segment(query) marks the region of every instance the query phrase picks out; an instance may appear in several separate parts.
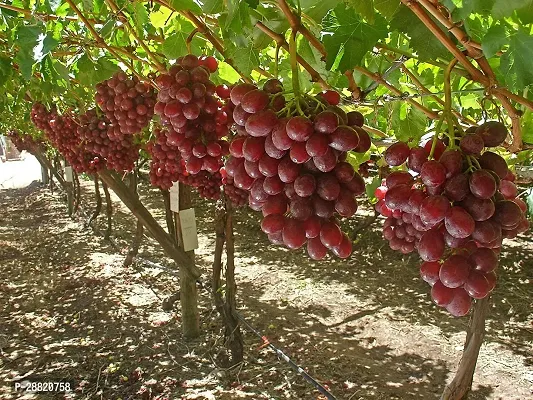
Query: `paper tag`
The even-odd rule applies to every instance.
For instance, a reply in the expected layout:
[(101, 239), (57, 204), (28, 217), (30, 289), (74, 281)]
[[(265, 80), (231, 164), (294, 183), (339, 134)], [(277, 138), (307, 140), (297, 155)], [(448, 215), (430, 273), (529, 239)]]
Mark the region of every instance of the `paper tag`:
[(72, 167), (68, 166), (67, 165), (64, 169), (65, 179), (66, 182), (73, 182), (73, 174)]
[(179, 193), (179, 182), (173, 182), (173, 183), (169, 190), (170, 190), (170, 192), (174, 191), (178, 191)]
[(179, 214), (178, 213), (179, 218), (184, 251), (190, 251), (198, 248), (198, 240), (196, 224), (195, 213), (194, 207), (186, 210), (181, 210)]
[(170, 208), (172, 212), (178, 213), (180, 212), (179, 207), (179, 190), (173, 190), (172, 187), (169, 193), (170, 197)]

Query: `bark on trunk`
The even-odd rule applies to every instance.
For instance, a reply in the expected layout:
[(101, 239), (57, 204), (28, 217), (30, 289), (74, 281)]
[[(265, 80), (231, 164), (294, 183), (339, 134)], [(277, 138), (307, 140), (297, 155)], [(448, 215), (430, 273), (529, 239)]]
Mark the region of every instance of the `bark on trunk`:
[[(124, 267), (128, 267), (132, 264), (134, 259), (138, 254), (144, 231), (144, 228), (141, 222), (137, 218), (136, 228), (136, 232), (129, 250), (124, 261)], [(132, 195), (138, 198), (137, 185), (137, 172), (135, 169), (130, 175), (130, 188)]]
[[(195, 338), (200, 335), (198, 301), (198, 292), (195, 278), (191, 277), (183, 268), (180, 268), (180, 298), (182, 318), (182, 328), (184, 337), (189, 338)], [(191, 190), (190, 186), (179, 183), (179, 206), (180, 210), (184, 210), (190, 208), (192, 203), (191, 198)], [(179, 224), (179, 217), (176, 220), (176, 229), (179, 247), (183, 250), (183, 239), (181, 235), (181, 230)], [(195, 255), (193, 250), (185, 252), (193, 264), (195, 262)]]
[[(234, 252), (233, 229), (232, 212), (231, 205), (228, 200), (223, 199), (218, 208), (215, 224), (216, 234), (215, 249), (212, 280), (212, 293), (217, 310), (220, 315), (225, 327), (225, 343), (231, 354), (231, 365), (226, 366), (235, 365), (243, 360), (243, 340), (239, 325), (234, 313), (236, 309), (236, 286), (234, 274)], [(223, 296), (222, 283), (222, 255), (225, 243), (226, 245), (227, 263), (225, 277), (225, 296)]]
[(170, 194), (169, 190), (160, 189), (161, 193), (163, 197), (165, 209), (165, 213), (167, 228), (169, 235), (174, 238), (177, 238), (175, 225), (173, 213), (170, 206)]
[(471, 388), (475, 369), (480, 350), (485, 334), (485, 321), (489, 307), (489, 296), (476, 302), (469, 323), (463, 354), (455, 376), (451, 383), (447, 385), (441, 397), (441, 400), (455, 400), (466, 399)]
[(201, 274), (190, 258), (183, 250), (176, 247), (173, 240), (157, 222), (150, 213), (138, 199), (131, 196), (130, 192), (121, 180), (116, 178), (112, 172), (106, 170), (98, 172), (100, 177), (117, 195), (129, 210), (141, 221), (144, 226), (161, 246), (168, 256), (170, 256), (179, 266), (187, 271), (195, 279), (199, 278)]
[(81, 200), (81, 189), (80, 184), (79, 177), (76, 171), (73, 171), (75, 193), (74, 212), (78, 212)]
[(102, 199), (99, 186), (99, 182), (98, 175), (94, 175), (94, 186), (96, 202), (96, 206), (94, 211), (90, 217), (87, 221), (85, 225), (88, 226), (98, 217), (101, 211), (102, 205)]
[(102, 180), (102, 184), (106, 200), (106, 230), (104, 235), (104, 239), (108, 240), (111, 236), (112, 230), (112, 221), (113, 207), (109, 191), (107, 182), (103, 179)]
[(235, 279), (234, 248), (233, 221), (233, 213), (231, 203), (227, 198), (226, 201), (226, 254), (227, 258), (226, 273), (226, 303), (225, 305), (228, 323), (227, 329), (228, 341), (228, 346), (232, 355), (232, 360), (235, 365), (243, 361), (243, 339), (239, 324), (235, 316), (236, 306), (236, 291), (237, 287)]

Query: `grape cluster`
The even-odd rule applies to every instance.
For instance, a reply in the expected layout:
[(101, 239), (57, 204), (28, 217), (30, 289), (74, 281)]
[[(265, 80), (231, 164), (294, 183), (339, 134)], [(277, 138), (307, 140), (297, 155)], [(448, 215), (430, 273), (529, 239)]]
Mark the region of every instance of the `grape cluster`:
[(190, 54), (179, 59), (177, 64), (173, 65), (166, 74), (159, 75), (156, 79), (156, 83), (160, 89), (155, 107), (155, 113), (161, 116), (161, 123), (169, 128), (168, 143), (177, 147), (185, 163), (186, 171), (192, 175), (196, 175), (202, 170), (215, 175), (223, 164), (222, 157), (228, 154), (228, 142), (222, 139), (228, 134), (228, 115), (223, 106), (216, 96), (216, 87), (210, 80), (210, 73), (216, 71), (218, 62), (212, 57), (199, 58)]
[[(232, 121), (230, 108), (221, 101), (228, 95), (228, 87), (216, 86), (210, 81), (210, 73), (217, 71), (218, 63), (213, 57), (197, 57), (190, 54), (178, 59), (176, 64), (170, 67), (167, 73), (159, 75), (156, 79), (159, 90), (154, 112), (160, 116), (161, 122), (166, 128), (166, 142), (158, 143), (161, 148), (174, 150), (181, 163), (179, 172), (174, 171), (174, 167), (170, 166), (171, 171), (165, 173), (174, 179), (197, 188), (200, 195), (210, 199), (219, 199), (222, 180), (220, 170), (224, 163), (223, 159), (229, 152), (229, 146), (226, 139)], [(164, 168), (159, 170), (159, 174), (165, 175)], [(169, 152), (165, 152), (168, 158)]]
[(130, 135), (123, 135), (119, 129), (111, 123), (109, 119), (103, 115), (98, 116), (97, 110), (93, 109), (80, 116), (80, 121), (76, 131), (77, 135), (80, 139), (84, 150), (95, 154), (100, 157), (95, 161), (101, 169), (101, 159), (105, 159), (105, 165), (110, 168), (120, 172), (132, 170), (135, 166), (135, 161), (138, 160), (140, 147), (135, 142), (134, 136)]
[(184, 163), (176, 146), (168, 141), (169, 130), (165, 129), (154, 129), (154, 139), (148, 143), (147, 150), (151, 157), (149, 177), (152, 185), (166, 190), (170, 189), (174, 182), (180, 181), (180, 177), (184, 172)]
[(41, 103), (34, 103), (31, 110), (30, 114), (30, 118), (32, 122), (37, 128), (41, 130), (46, 131), (50, 129), (49, 124), (49, 120), (50, 114), (46, 107)]
[(95, 99), (97, 104), (105, 114), (107, 118), (115, 128), (116, 136), (132, 135), (141, 132), (142, 129), (147, 126), (154, 113), (155, 97), (155, 91), (151, 86), (144, 82), (140, 82), (136, 75), (130, 78), (123, 72), (118, 72), (110, 78), (96, 85), (96, 92)]
[(38, 149), (43, 144), (41, 140), (33, 138), (32, 136), (25, 134), (21, 134), (17, 131), (9, 131), (5, 134), (11, 141), (13, 144), (20, 152), (25, 150), (31, 152)]
[(363, 179), (345, 159), (348, 151), (366, 152), (370, 146), (370, 138), (362, 128), (363, 116), (355, 111), (346, 114), (342, 109), (327, 102), (338, 103), (338, 94), (327, 91), (313, 98), (309, 96), (288, 101), (283, 97), (281, 81), (273, 79), (266, 82), (261, 90), (251, 84), (240, 84), (231, 89), (230, 98), (234, 106), (233, 115), (237, 133), (231, 142), (229, 149), (231, 155), (224, 168), (229, 180), (233, 179), (234, 186), (249, 193), (248, 202), (251, 208), (264, 214), (261, 227), (273, 244), (283, 244), (292, 250), (306, 245), (310, 257), (316, 260), (323, 259), (329, 250), (338, 257), (345, 258), (351, 254), (351, 240), (342, 232), (335, 214), (340, 217), (351, 217), (356, 211), (358, 206), (355, 196), (362, 194), (366, 188)]
[(248, 191), (239, 188), (235, 186), (234, 181), (232, 177), (227, 175), (225, 168), (226, 167), (222, 167), (220, 171), (222, 179), (222, 183), (224, 187), (224, 192), (226, 196), (231, 202), (235, 207), (242, 207), (248, 204)]
[(432, 286), (431, 295), (436, 304), (445, 308), (454, 316), (467, 315), (473, 299), (485, 298), (495, 288), (499, 252), (504, 238), (511, 238), (529, 229), (529, 224), (525, 216), (526, 204), (518, 197), (513, 175), (502, 156), (485, 148), (500, 146), (508, 135), (505, 126), (499, 122), (489, 121), (480, 126), (468, 129), (462, 137), (447, 147), (444, 142), (435, 138), (422, 147), (411, 148), (404, 142), (396, 142), (386, 150), (384, 157), (389, 167), (407, 166), (390, 173), (375, 193), (378, 200), (376, 210), (387, 218), (383, 226), (383, 235), (389, 242), (391, 248), (406, 254), (416, 250), (424, 262), (420, 269), (422, 278)]

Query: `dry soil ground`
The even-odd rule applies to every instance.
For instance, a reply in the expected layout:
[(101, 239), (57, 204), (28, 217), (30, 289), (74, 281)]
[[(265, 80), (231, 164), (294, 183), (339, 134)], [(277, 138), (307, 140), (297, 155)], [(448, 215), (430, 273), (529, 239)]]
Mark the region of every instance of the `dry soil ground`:
[[(222, 345), (219, 319), (209, 298), (209, 288), (200, 289), (202, 337), (188, 342), (181, 337), (179, 307), (169, 313), (161, 308), (162, 300), (174, 292), (179, 280), (172, 271), (141, 265), (124, 269), (122, 262), (135, 227), (133, 217), (116, 201), (114, 232), (118, 250), (82, 224), (87, 215), (68, 218), (61, 195), (34, 184), (25, 189), (0, 190), (0, 399), (36, 398), (121, 399), (320, 399), (319, 394), (248, 331), (245, 336), (246, 362), (233, 372), (222, 368), (218, 360)], [(381, 239), (377, 224), (363, 233), (349, 261), (312, 262), (301, 252), (290, 252), (270, 246), (259, 228), (258, 217), (240, 210), (236, 217), (237, 274), (240, 310), (247, 320), (322, 383), (326, 384), (338, 399), (438, 399), (446, 382), (452, 378), (460, 357), (468, 318), (454, 319), (430, 303), (428, 286), (419, 280), (417, 257), (403, 257), (391, 252)], [(502, 255), (499, 284), (493, 295), (485, 342), (481, 350), (470, 399), (533, 399), (533, 245), (530, 234), (508, 244)], [(198, 262), (208, 280), (214, 245), (213, 205), (197, 200), (196, 205), (200, 235)], [(13, 380), (25, 377), (50, 380), (71, 379), (78, 390), (68, 395), (51, 394), (38, 397), (13, 392)], [(174, 269), (150, 238), (144, 238), (141, 257)], [(157, 190), (142, 189), (142, 197), (157, 217), (162, 219), (162, 204)], [(84, 183), (84, 209), (87, 214), (92, 206), (91, 183)], [(355, 225), (361, 222), (361, 217), (350, 222)], [(97, 225), (103, 229), (103, 215)]]

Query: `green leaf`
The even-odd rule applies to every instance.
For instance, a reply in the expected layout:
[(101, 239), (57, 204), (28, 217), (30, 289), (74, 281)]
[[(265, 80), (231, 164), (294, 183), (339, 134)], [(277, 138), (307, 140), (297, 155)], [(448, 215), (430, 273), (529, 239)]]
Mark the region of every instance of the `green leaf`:
[(7, 57), (0, 56), (0, 87), (4, 85), (5, 82), (7, 82), (11, 75), (13, 70), (11, 59)]
[(533, 144), (533, 112), (527, 109), (521, 119), (522, 132), (523, 132), (522, 140), (526, 143), (531, 144)]
[(359, 64), (367, 52), (371, 50), (378, 40), (385, 38), (388, 32), (387, 27), (387, 23), (383, 17), (377, 16), (374, 24), (365, 23), (351, 8), (347, 8), (343, 5), (338, 5), (333, 12), (329, 12), (322, 22), (323, 26), (323, 34), (322, 39), (328, 53), (326, 63), (328, 69), (336, 69), (332, 66), (338, 66), (339, 71), (344, 71), (350, 69)]
[(112, 32), (114, 27), (115, 27), (115, 20), (111, 19), (109, 19), (103, 26), (100, 31), (99, 33), (101, 37), (106, 38)]
[(533, 83), (533, 70), (530, 62), (533, 60), (533, 37), (520, 28), (511, 38), (508, 50), (503, 55), (501, 58), (501, 70), (504, 75), (513, 75), (516, 79), (517, 87), (521, 89)]
[(154, 12), (151, 12), (149, 18), (151, 23), (153, 27), (157, 29), (165, 27), (166, 25), (171, 23), (170, 17), (173, 12), (173, 11), (165, 7), (165, 8), (161, 7), (158, 11)]
[(188, 34), (180, 31), (170, 36), (167, 36), (162, 46), (162, 51), (165, 56), (170, 59), (176, 59), (181, 56), (187, 53), (187, 49), (186, 42)]
[(214, 14), (221, 13), (224, 9), (223, 1), (221, 0), (206, 0), (204, 1), (203, 2), (202, 9), (205, 14)]
[(15, 61), (19, 66), (19, 70), (25, 80), (29, 81), (31, 79), (34, 60), (31, 54), (27, 51), (19, 51), (15, 57)]
[(492, 9), (492, 14), (495, 19), (499, 19), (511, 16), (515, 10), (516, 11), (520, 10), (524, 12), (533, 10), (533, 0), (496, 0)]
[(374, 0), (374, 6), (385, 18), (390, 19), (393, 17), (400, 8), (401, 1), (399, 0)]
[(373, 23), (375, 14), (374, 5), (374, 0), (348, 0), (347, 3), (353, 7), (355, 11), (356, 11), (362, 16), (370, 23)]
[(249, 76), (253, 70), (258, 67), (260, 63), (258, 51), (251, 44), (245, 48), (233, 46), (229, 46), (226, 52), (228, 57), (233, 60), (234, 64), (239, 70), (242, 73), (247, 76)]
[(234, 70), (235, 69), (225, 62), (221, 61), (222, 62), (219, 62), (217, 71), (218, 73), (218, 77), (224, 81), (228, 83), (233, 84), (239, 81), (240, 79), (240, 75)]
[(506, 30), (504, 26), (499, 24), (495, 24), (490, 27), (482, 41), (482, 47), (484, 55), (488, 58), (492, 57), (506, 45), (510, 42)]
[(60, 5), (62, 1), (63, 0), (45, 0), (45, 5), (52, 13), (56, 13), (55, 12)]
[(86, 13), (92, 12), (93, 8), (93, 0), (81, 0), (82, 5), (83, 9)]
[(143, 3), (139, 2), (135, 2), (133, 3), (134, 17), (134, 21), (138, 32), (141, 33), (143, 32), (143, 25), (147, 23), (148, 21), (148, 13)]
[(396, 102), (393, 107), (393, 111), (391, 127), (394, 129), (396, 140), (414, 143), (418, 143), (424, 134), (427, 122), (427, 118), (424, 113), (408, 103), (400, 103)]
[(390, 23), (392, 29), (405, 33), (411, 38), (410, 46), (418, 55), (421, 61), (434, 60), (440, 57), (441, 58), (448, 59), (450, 56), (448, 52), (441, 42), (437, 39), (411, 10), (404, 6), (402, 6)]
[(322, 20), (330, 10), (335, 8), (342, 0), (326, 0), (328, 1), (320, 0), (300, 0), (302, 10), (305, 14), (313, 19), (318, 22), (322, 21)]
[(15, 44), (19, 46), (22, 50), (26, 50), (33, 49), (37, 43), (39, 37), (42, 32), (42, 26), (30, 25), (22, 26), (17, 30), (15, 40)]
[(237, 35), (243, 33), (245, 28), (251, 28), (251, 11), (249, 5), (244, 1), (229, 1), (228, 4), (228, 9), (227, 18), (224, 25), (224, 29), (229, 32), (233, 35)]
[(185, 10), (186, 11), (190, 11), (196, 14), (202, 14), (202, 9), (192, 0), (170, 0), (169, 3), (171, 7), (177, 11)]
[(63, 79), (68, 82), (70, 80), (69, 71), (67, 67), (59, 61), (55, 60), (54, 59), (53, 66), (58, 75)]
[(366, 193), (368, 198), (373, 202), (377, 201), (377, 200), (375, 196), (375, 191), (381, 184), (382, 179), (378, 174), (376, 177), (375, 175), (371, 183), (366, 185)]

